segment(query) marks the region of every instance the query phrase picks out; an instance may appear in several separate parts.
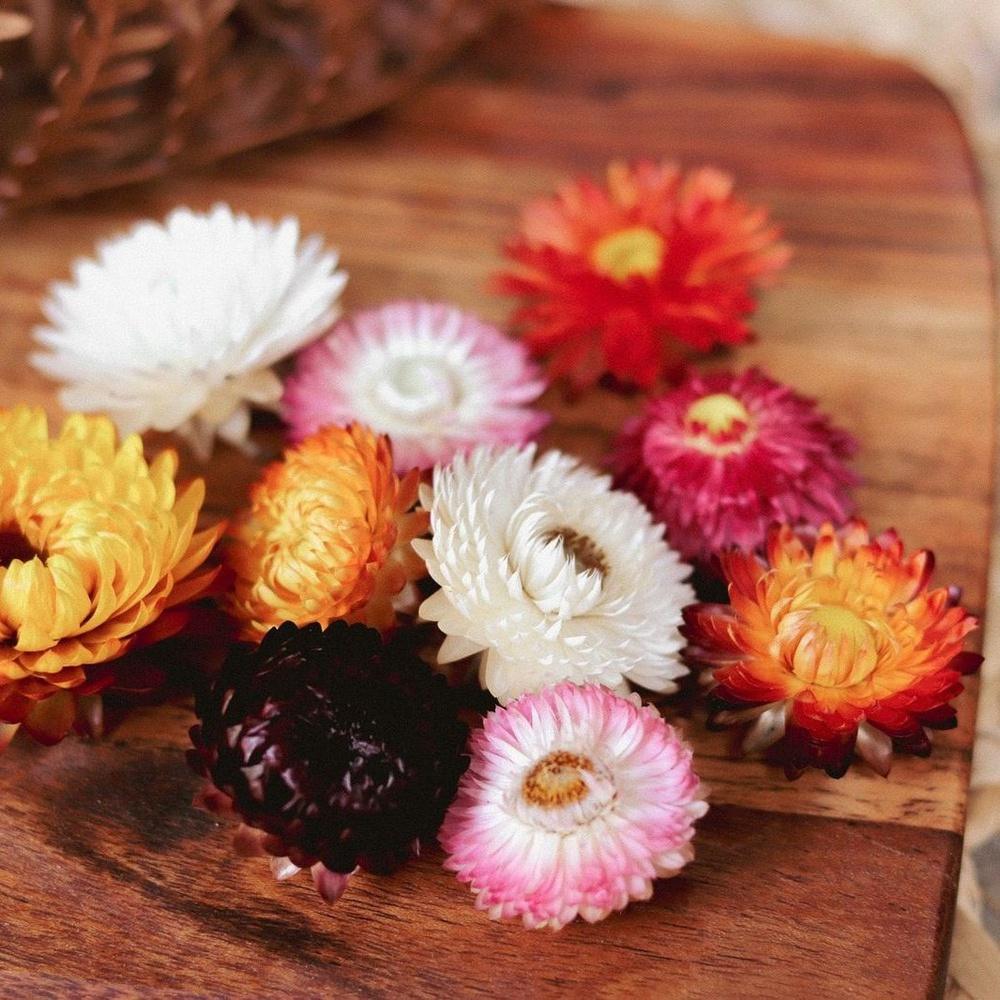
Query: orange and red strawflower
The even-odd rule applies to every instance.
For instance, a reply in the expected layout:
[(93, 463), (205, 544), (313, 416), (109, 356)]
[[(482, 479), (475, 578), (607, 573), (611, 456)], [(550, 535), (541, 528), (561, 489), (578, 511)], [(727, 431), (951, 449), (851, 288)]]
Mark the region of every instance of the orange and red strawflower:
[(781, 525), (770, 531), (763, 556), (732, 549), (721, 557), (731, 603), (691, 605), (685, 613), (688, 658), (710, 668), (709, 725), (746, 725), (743, 751), (766, 750), (784, 765), (788, 777), (796, 777), (808, 767), (819, 767), (835, 778), (842, 776), (857, 756), (882, 774), (888, 774), (893, 750), (925, 756), (932, 752), (928, 730), (954, 727), (957, 717), (951, 702), (962, 690), (961, 675), (976, 669), (983, 658), (962, 648), (966, 637), (979, 623), (958, 604), (955, 590), (929, 587), (934, 557), (926, 549), (907, 556), (899, 536), (890, 530), (872, 538), (863, 521), (853, 520), (838, 530), (828, 524), (811, 533)]

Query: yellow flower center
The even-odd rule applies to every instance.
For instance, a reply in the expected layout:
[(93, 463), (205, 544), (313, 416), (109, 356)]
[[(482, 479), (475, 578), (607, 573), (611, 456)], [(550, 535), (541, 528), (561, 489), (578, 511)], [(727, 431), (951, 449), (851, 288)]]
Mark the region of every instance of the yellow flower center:
[(700, 398), (689, 406), (684, 419), (687, 443), (692, 447), (710, 454), (725, 455), (742, 449), (748, 442), (752, 421), (749, 412), (740, 400), (728, 393), (714, 393)]
[(645, 226), (635, 226), (613, 232), (599, 239), (591, 251), (591, 263), (598, 272), (618, 282), (624, 282), (635, 275), (650, 278), (657, 274), (662, 264), (665, 248), (665, 242), (662, 236), (654, 230)]
[(847, 687), (861, 682), (876, 669), (878, 656), (873, 630), (854, 612), (843, 605), (819, 605), (805, 616), (805, 628), (792, 656), (792, 670), (800, 679), (821, 687)]
[(561, 807), (581, 801), (588, 795), (589, 786), (582, 776), (583, 772), (594, 773), (595, 769), (591, 759), (562, 750), (551, 753), (537, 762), (525, 778), (522, 787), (522, 797), (530, 804), (548, 809)]
[(823, 605), (811, 613), (812, 622), (823, 630), (830, 641), (839, 644), (845, 639), (849, 640), (856, 648), (864, 645), (870, 640), (870, 629), (851, 609), (834, 605)]

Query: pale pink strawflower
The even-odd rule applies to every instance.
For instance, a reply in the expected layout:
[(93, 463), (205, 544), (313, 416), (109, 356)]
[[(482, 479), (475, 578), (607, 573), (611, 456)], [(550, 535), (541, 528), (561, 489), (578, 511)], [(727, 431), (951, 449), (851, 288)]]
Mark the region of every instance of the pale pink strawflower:
[(283, 412), (294, 439), (299, 440), (327, 424), (362, 423), (391, 438), (398, 472), (444, 464), (478, 444), (522, 444), (534, 438), (549, 417), (530, 406), (545, 389), (545, 382), (523, 346), (476, 317), (447, 304), (403, 300), (358, 313), (336, 324), (327, 335), (301, 353), (284, 389)]
[(814, 402), (755, 368), (741, 373), (691, 374), (676, 388), (649, 402), (641, 414), (626, 423), (614, 446), (611, 462), (617, 487), (634, 491), (666, 529), (667, 541), (686, 559), (704, 563), (721, 550), (733, 546), (752, 551), (762, 545), (768, 528), (775, 522), (815, 528), (828, 521), (841, 525), (855, 509), (850, 490), (858, 480), (846, 463), (858, 447), (853, 437), (833, 424)]
[(521, 919), (526, 927), (558, 929), (578, 917), (594, 923), (634, 901), (651, 897), (654, 878), (675, 876), (693, 857), (694, 822), (708, 810), (692, 762), (692, 751), (652, 707), (642, 707), (637, 695), (626, 699), (599, 685), (577, 685), (566, 682), (523, 697), (489, 714), (471, 741), (471, 761), (438, 838), (449, 856), (444, 864), (474, 891), (476, 906), (494, 919)]

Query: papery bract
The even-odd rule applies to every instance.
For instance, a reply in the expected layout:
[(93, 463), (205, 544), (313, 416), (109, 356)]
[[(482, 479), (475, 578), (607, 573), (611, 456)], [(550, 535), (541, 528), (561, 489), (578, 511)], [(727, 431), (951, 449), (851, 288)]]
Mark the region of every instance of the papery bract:
[(113, 425), (107, 418), (72, 414), (52, 437), (43, 410), (19, 406), (0, 415), (0, 723), (23, 726), (43, 742), (56, 742), (68, 732), (75, 718), (78, 696), (97, 692), (129, 669), (125, 654), (176, 634), (186, 623), (185, 605), (205, 593), (219, 571), (204, 564), (225, 525), (197, 532), (196, 524), (204, 497), (204, 483), (198, 479), (179, 489), (176, 483), (177, 455), (168, 450), (147, 462), (140, 437), (133, 435), (118, 443)]
[(256, 221), (221, 204), (205, 215), (179, 207), (161, 224), (144, 220), (124, 235), (98, 245), (96, 258), (77, 261), (71, 282), (53, 284), (44, 306), (49, 325), (36, 330), (36, 339), (47, 351), (32, 356), (33, 365), (64, 384), (58, 396), (66, 409), (107, 413), (123, 434), (150, 429), (183, 434), (201, 457), (208, 458), (216, 436), (237, 445), (246, 446), (252, 406), (276, 409), (283, 387), (272, 366), (318, 335), (339, 313), (337, 302), (347, 276), (337, 269), (337, 253), (326, 250), (318, 237), (300, 240), (299, 221), (290, 217), (276, 223)]
[(482, 651), (481, 683), (502, 702), (559, 681), (598, 682), (627, 692), (629, 682), (659, 692), (673, 691), (686, 669), (678, 657), (683, 642), (678, 631), (683, 607), (694, 595), (686, 580), (689, 569), (663, 539), (663, 532), (633, 494), (612, 490), (610, 481), (562, 452), (550, 451), (536, 458), (535, 447), (500, 449), (480, 448), (435, 471), (433, 487), (422, 487), (421, 502), (430, 511), (432, 538), (413, 542), (441, 589), (422, 602), (419, 614), (436, 623), (446, 637), (438, 661), (447, 663)]
[(611, 461), (617, 487), (633, 490), (666, 528), (668, 541), (683, 557), (707, 564), (714, 553), (733, 545), (752, 551), (762, 545), (768, 528), (775, 522), (816, 527), (827, 521), (842, 524), (854, 510), (850, 490), (857, 480), (845, 463), (857, 449), (856, 441), (817, 410), (815, 403), (754, 368), (742, 373), (689, 374), (679, 386), (648, 403), (640, 415), (627, 422), (614, 444)]
[(323, 630), (316, 622), (301, 629), (289, 622), (269, 632), (259, 645), (238, 644), (216, 678), (197, 696), (199, 724), (192, 729), (191, 765), (208, 780), (197, 801), (208, 808), (239, 820), (234, 844), (240, 854), (270, 856), (275, 875), (282, 880), (308, 868), (320, 893), (331, 903), (345, 890), (350, 874), (359, 868), (378, 874), (391, 873), (433, 839), (467, 762), (464, 753), (467, 729), (458, 719), (456, 701), (444, 678), (430, 670), (399, 633), (386, 643), (375, 630), (340, 621)]
[(357, 424), (346, 428), (328, 426), (286, 451), (283, 459), (268, 466), (251, 490), (250, 505), (236, 516), (226, 552), (226, 560), (236, 577), (228, 608), (243, 624), (243, 638), (258, 639), (272, 627), (289, 620), (301, 625), (315, 621), (324, 625), (342, 617), (385, 629), (395, 622), (394, 603), (408, 583), (424, 575), (423, 563), (410, 547), (411, 540), (426, 531), (428, 514), (411, 510), (416, 500), (419, 473), (415, 470), (401, 479), (395, 474), (389, 440)]

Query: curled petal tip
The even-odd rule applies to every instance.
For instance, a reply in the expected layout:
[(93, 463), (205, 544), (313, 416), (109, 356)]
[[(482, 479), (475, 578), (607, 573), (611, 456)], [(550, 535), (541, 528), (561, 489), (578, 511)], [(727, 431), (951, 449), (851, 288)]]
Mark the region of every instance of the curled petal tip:
[(302, 869), (293, 863), (288, 857), (279, 857), (271, 856), (269, 859), (269, 865), (276, 880), (281, 881), (285, 881), (297, 875)]
[(317, 863), (312, 866), (311, 871), (314, 883), (318, 892), (325, 901), (332, 904), (339, 899), (347, 887), (351, 875), (332, 872), (321, 863)]
[(20, 723), (4, 723), (0, 722), (0, 753), (7, 749), (14, 738), (17, 732), (20, 727)]
[(887, 777), (891, 768), (893, 749), (892, 740), (887, 734), (868, 723), (864, 721), (859, 728), (855, 748), (859, 756), (864, 760), (879, 774), (883, 777)]

